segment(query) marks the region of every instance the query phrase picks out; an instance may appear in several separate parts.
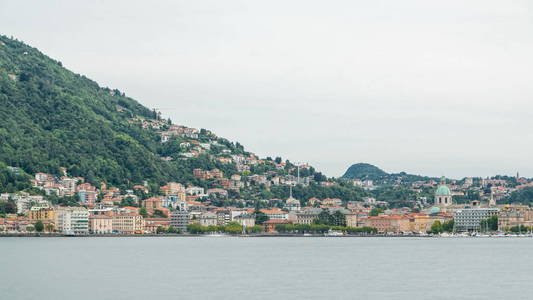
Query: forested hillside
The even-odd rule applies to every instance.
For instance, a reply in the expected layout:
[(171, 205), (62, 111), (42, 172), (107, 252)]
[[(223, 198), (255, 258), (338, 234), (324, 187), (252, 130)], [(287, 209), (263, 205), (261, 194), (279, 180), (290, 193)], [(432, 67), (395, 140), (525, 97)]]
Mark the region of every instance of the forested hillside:
[(127, 122), (127, 120), (135, 116), (153, 119), (154, 113), (119, 91), (99, 87), (97, 83), (83, 76), (73, 73), (62, 67), (61, 63), (47, 57), (35, 49), (17, 41), (0, 36), (0, 160), (8, 165), (20, 167), (28, 173), (43, 172), (58, 173), (60, 166), (66, 167), (71, 175), (93, 177), (115, 183), (130, 181), (138, 182), (148, 177), (161, 182), (177, 172), (176, 166), (164, 163), (154, 154), (157, 150), (159, 137), (154, 133)]
[[(0, 36), (0, 161), (2, 165), (0, 176), (0, 192), (11, 190), (18, 185), (20, 190), (26, 188), (22, 183), (39, 171), (62, 176), (61, 168), (65, 168), (70, 177), (84, 177), (86, 181), (97, 185), (102, 182), (126, 188), (145, 181), (156, 186), (172, 181), (201, 186), (206, 188), (219, 187), (218, 183), (193, 176), (193, 170), (198, 168), (204, 170), (220, 169), (227, 179), (233, 174), (245, 175), (264, 174), (269, 178), (297, 173), (294, 165), (288, 161), (282, 162), (281, 158), (260, 160), (238, 143), (231, 142), (203, 129), (189, 136), (188, 128), (172, 128), (171, 120), (162, 120), (159, 113), (145, 107), (118, 90), (101, 87), (94, 81), (65, 69), (60, 62), (48, 57), (36, 49), (12, 38)], [(288, 188), (278, 188), (269, 193), (259, 184), (242, 192), (245, 197), (280, 196), (288, 195)], [(313, 178), (318, 182), (326, 180), (325, 176), (311, 168), (301, 169), (301, 175)], [(325, 195), (336, 195), (342, 192), (331, 192), (332, 188), (317, 188)], [(23, 175), (14, 176), (6, 167), (18, 167)], [(309, 195), (311, 189), (296, 189), (295, 194)], [(170, 133), (168, 139), (163, 142), (165, 133)], [(232, 193), (231, 198), (240, 197)], [(176, 130), (186, 130), (177, 134)]]

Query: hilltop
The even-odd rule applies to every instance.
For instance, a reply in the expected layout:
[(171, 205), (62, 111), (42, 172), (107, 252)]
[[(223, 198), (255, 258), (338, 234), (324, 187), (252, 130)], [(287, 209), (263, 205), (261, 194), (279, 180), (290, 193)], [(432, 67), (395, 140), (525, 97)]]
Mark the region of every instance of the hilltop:
[(350, 166), (342, 177), (349, 179), (373, 179), (383, 177), (389, 174), (379, 168), (373, 165), (366, 163), (358, 163)]

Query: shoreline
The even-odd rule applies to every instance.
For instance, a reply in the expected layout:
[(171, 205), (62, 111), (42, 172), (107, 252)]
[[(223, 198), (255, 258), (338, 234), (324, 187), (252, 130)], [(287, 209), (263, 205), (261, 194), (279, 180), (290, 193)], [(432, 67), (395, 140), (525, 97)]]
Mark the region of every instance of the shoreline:
[(322, 237), (331, 238), (361, 238), (365, 237), (378, 238), (434, 238), (443, 239), (458, 238), (462, 239), (467, 238), (529, 238), (533, 237), (528, 235), (507, 235), (503, 236), (499, 235), (469, 236), (441, 236), (419, 235), (341, 235), (337, 236), (318, 234), (305, 235), (301, 234), (219, 234), (213, 235), (205, 234), (98, 234), (76, 235), (56, 233), (34, 234), (12, 233), (14, 234), (0, 234), (0, 238), (18, 237), (39, 238), (56, 238), (60, 237), (69, 238), (84, 238), (113, 237), (130, 238), (153, 237), (180, 238), (198, 237), (213, 238), (225, 238), (229, 237), (252, 238), (284, 237), (307, 238), (318, 238)]

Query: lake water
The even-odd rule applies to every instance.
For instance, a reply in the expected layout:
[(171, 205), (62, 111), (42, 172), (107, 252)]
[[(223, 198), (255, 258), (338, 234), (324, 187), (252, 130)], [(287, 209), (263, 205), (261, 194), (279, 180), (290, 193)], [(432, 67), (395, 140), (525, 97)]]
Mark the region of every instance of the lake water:
[(424, 238), (309, 238), (167, 237), (137, 237), (133, 238), (0, 238), (0, 299), (10, 300), (29, 299), (144, 299), (386, 299), (533, 299), (533, 262), (531, 256), (533, 252), (533, 239), (521, 238), (434, 239)]

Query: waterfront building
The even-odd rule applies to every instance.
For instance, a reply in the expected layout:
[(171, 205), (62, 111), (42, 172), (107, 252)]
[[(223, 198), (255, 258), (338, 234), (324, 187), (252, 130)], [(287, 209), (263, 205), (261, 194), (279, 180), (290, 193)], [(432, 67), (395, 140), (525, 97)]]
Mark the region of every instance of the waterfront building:
[(217, 216), (215, 213), (209, 212), (205, 212), (200, 215), (200, 220), (199, 222), (201, 226), (216, 226), (217, 224)]
[(397, 233), (410, 231), (410, 222), (408, 216), (397, 215), (392, 216), (374, 216), (363, 218), (359, 221), (359, 227), (372, 227), (377, 229), (381, 233), (388, 232)]
[(234, 219), (234, 221), (245, 227), (251, 227), (255, 226), (255, 216), (251, 214), (243, 214), (236, 216)]
[(27, 213), (28, 218), (32, 221), (54, 221), (55, 219), (55, 211), (54, 209), (47, 206), (33, 206)]
[(502, 207), (499, 213), (498, 218), (498, 229), (502, 231), (507, 230), (512, 227), (520, 226), (523, 227), (533, 227), (533, 209), (527, 206), (515, 205), (508, 205)]
[(423, 233), (428, 232), (436, 221), (439, 221), (441, 224), (452, 220), (453, 218), (451, 214), (438, 213), (431, 215), (424, 214), (420, 213), (411, 213), (406, 215), (409, 220), (409, 231), (417, 233)]
[(309, 225), (313, 224), (313, 220), (315, 220), (322, 211), (322, 209), (320, 208), (310, 208), (312, 209), (307, 209), (300, 211), (296, 213), (296, 223), (301, 224), (305, 224)]
[(105, 234), (112, 233), (113, 231), (113, 218), (110, 216), (102, 214), (97, 214), (99, 215), (91, 215), (89, 218), (89, 232), (95, 234)]
[(139, 233), (143, 231), (144, 227), (144, 221), (141, 215), (137, 213), (126, 213), (122, 214), (113, 214), (112, 219), (113, 232), (130, 234)]
[(488, 219), (492, 216), (498, 214), (499, 210), (498, 208), (463, 208), (465, 209), (458, 210), (454, 213), (454, 217), (455, 227), (456, 231), (479, 231), (482, 229), (480, 225), (482, 220)]
[(88, 210), (82, 207), (60, 207), (55, 213), (55, 222), (57, 231), (67, 234), (88, 234), (89, 230), (89, 214)]
[(33, 226), (33, 224), (29, 219), (25, 217), (20, 217), (15, 216), (11, 217), (5, 218), (0, 218), (0, 228), (2, 228), (7, 232), (27, 232), (27, 228), (31, 226)]
[(170, 226), (171, 226), (181, 231), (181, 232), (185, 232), (189, 223), (189, 216), (187, 211), (183, 210), (175, 210), (177, 211), (173, 211), (170, 215)]
[(268, 233), (272, 233), (276, 232), (276, 225), (285, 224), (291, 224), (292, 222), (288, 220), (278, 219), (273, 219), (266, 221), (262, 224), (265, 226), (265, 232)]
[(157, 229), (160, 227), (166, 229), (170, 226), (170, 218), (144, 218), (144, 231), (150, 233), (157, 233)]
[(230, 210), (226, 209), (221, 209), (216, 211), (217, 221), (217, 225), (222, 226), (224, 226), (228, 224), (232, 219)]
[(259, 211), (267, 215), (270, 220), (288, 220), (288, 213), (284, 211), (277, 209), (262, 209)]

